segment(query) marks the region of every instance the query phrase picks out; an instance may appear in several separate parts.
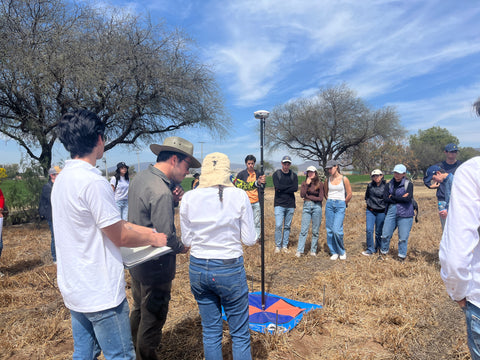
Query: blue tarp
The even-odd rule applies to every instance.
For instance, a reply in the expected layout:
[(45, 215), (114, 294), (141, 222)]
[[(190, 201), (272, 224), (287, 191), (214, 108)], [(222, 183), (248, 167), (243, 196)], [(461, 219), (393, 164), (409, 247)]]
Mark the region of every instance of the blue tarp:
[[(249, 309), (250, 329), (263, 333), (267, 332), (272, 333), (278, 333), (287, 332), (294, 328), (300, 321), (304, 314), (312, 310), (322, 308), (321, 305), (306, 303), (289, 299), (281, 296), (265, 293), (265, 310), (262, 311), (261, 292), (249, 293)], [(226, 320), (224, 312), (222, 317)]]

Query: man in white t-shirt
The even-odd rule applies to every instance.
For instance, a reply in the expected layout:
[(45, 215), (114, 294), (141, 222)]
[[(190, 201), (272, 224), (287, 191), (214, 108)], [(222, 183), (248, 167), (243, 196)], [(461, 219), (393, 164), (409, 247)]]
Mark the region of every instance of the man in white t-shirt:
[[(467, 329), (467, 340), (472, 359), (476, 360), (480, 359), (480, 332), (479, 328), (480, 310), (480, 183), (480, 157), (477, 156), (460, 165), (455, 172), (451, 193), (448, 212), (439, 251), (439, 258), (441, 266), (440, 275), (446, 287), (446, 291), (452, 299), (456, 301), (465, 314)], [(473, 106), (476, 112), (480, 117), (480, 97)]]
[(129, 321), (129, 308), (126, 299), (123, 263), (119, 247), (124, 246), (132, 247), (149, 245), (158, 246), (166, 246), (166, 236), (152, 229), (132, 224), (121, 219), (110, 185), (95, 166), (97, 160), (102, 158), (104, 150), (104, 134), (105, 126), (96, 114), (86, 110), (80, 110), (64, 114), (58, 126), (59, 139), (70, 153), (72, 160), (67, 160), (64, 168), (56, 180), (51, 196), (57, 259), (57, 280), (65, 305), (71, 311), (72, 331), (74, 342), (74, 359), (96, 359), (102, 349), (105, 359), (135, 359)]

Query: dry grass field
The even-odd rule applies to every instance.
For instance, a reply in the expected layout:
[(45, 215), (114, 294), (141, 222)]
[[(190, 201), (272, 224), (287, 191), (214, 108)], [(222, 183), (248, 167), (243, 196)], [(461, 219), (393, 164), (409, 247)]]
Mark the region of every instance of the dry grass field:
[[(419, 223), (414, 223), (409, 242), (408, 258), (403, 264), (393, 259), (396, 254), (397, 233), (392, 239), (391, 252), (386, 261), (361, 255), (365, 245), (364, 184), (354, 185), (354, 197), (346, 212), (344, 231), (347, 261), (330, 261), (326, 245), (325, 225), (322, 219), (318, 257), (305, 256), (294, 258), (300, 227), (302, 203), (298, 197), (290, 238), (290, 254), (274, 254), (273, 230), (274, 226), (273, 203), (273, 191), (267, 188), (265, 211), (265, 238), (266, 291), (301, 301), (325, 305), (322, 309), (313, 311), (306, 315), (298, 326), (288, 334), (274, 335), (252, 333), (252, 350), (256, 359), (469, 359), (463, 313), (447, 295), (439, 275), (438, 248), (441, 235), (440, 223), (437, 215), (434, 191), (426, 189), (421, 183), (415, 183), (415, 195), (420, 207)], [(56, 284), (56, 270), (49, 253), (49, 231), (46, 224), (11, 226), (4, 228), (4, 247), (0, 267), (5, 276), (0, 279), (0, 359), (71, 359), (73, 348), (69, 313), (64, 306)], [(200, 320), (197, 307), (189, 288), (188, 273), (188, 256), (181, 255), (177, 257), (178, 269), (174, 285), (168, 320), (164, 329), (163, 359), (202, 359), (202, 337)], [(245, 249), (245, 263), (250, 286), (256, 291), (260, 291), (260, 245)], [(227, 326), (225, 325), (224, 358), (231, 359)], [(306, 252), (311, 240), (307, 239)]]

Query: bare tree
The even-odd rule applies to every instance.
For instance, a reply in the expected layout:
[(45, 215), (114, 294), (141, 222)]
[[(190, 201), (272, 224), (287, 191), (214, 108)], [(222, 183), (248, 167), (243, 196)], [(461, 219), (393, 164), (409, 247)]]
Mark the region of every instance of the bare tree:
[(146, 18), (113, 11), (100, 11), (87, 6), (61, 0), (0, 0), (0, 132), (19, 143), (31, 158), (37, 160), (46, 172), (51, 163), (52, 148), (56, 138), (55, 129), (62, 114), (74, 108), (86, 108), (96, 112), (107, 125), (107, 151), (119, 144), (131, 144), (146, 142), (171, 131), (186, 127), (198, 126), (205, 127), (217, 134), (225, 134), (230, 120), (225, 117), (223, 103), (211, 71), (195, 57), (190, 40), (179, 31), (167, 31), (162, 27), (152, 25)]
[(358, 147), (353, 156), (353, 164), (354, 168), (364, 173), (370, 173), (373, 169), (378, 168), (387, 173), (392, 170), (395, 165), (399, 163), (406, 164), (412, 158), (412, 154), (404, 137), (393, 137), (387, 140), (379, 139), (375, 138), (366, 142)]
[(387, 139), (392, 136), (403, 135), (404, 130), (399, 124), (399, 119), (395, 110), (390, 107), (373, 110), (360, 98), (344, 84), (324, 89), (314, 97), (297, 99), (276, 107), (271, 113), (266, 130), (267, 137), (270, 148), (285, 147), (292, 150), (300, 157), (307, 160), (314, 160), (324, 167), (328, 159), (342, 159), (343, 165), (351, 164), (353, 154), (359, 146), (374, 138)]

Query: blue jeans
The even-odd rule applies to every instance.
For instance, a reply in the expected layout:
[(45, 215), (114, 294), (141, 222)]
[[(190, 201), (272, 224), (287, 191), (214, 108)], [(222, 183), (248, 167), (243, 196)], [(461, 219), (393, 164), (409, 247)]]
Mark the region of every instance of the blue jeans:
[(312, 231), (311, 252), (316, 254), (318, 240), (319, 236), (319, 229), (321, 224), (322, 216), (322, 209), (321, 202), (315, 202), (307, 200), (304, 203), (303, 207), (301, 225), (301, 229), (298, 242), (297, 252), (304, 253), (305, 244), (311, 221), (312, 225)]
[(254, 221), (256, 234), (257, 239), (260, 238), (261, 232), (261, 213), (260, 202), (256, 202), (251, 204), (253, 212), (254, 217)]
[(53, 261), (57, 262), (56, 261), (56, 253), (54, 237), (53, 226), (52, 220), (47, 220), (51, 234), (51, 253)]
[(480, 360), (480, 309), (468, 301), (464, 310), (466, 320), (468, 344), (471, 354), (472, 360)]
[[(380, 249), (382, 232), (384, 224), (385, 216), (385, 212), (373, 212), (366, 208), (366, 242), (367, 248), (366, 250), (373, 254), (377, 252)], [(373, 235), (375, 229), (375, 242)]]
[(249, 324), (249, 313), (248, 288), (243, 261), (243, 257), (225, 260), (215, 259), (201, 259), (190, 256), (190, 264), (189, 271), (191, 290), (197, 302), (202, 321), (204, 354), (206, 360), (222, 360), (222, 345), (223, 323), (221, 306), (223, 306), (226, 315), (232, 341), (233, 360), (251, 360), (251, 354)]
[(105, 359), (135, 359), (135, 353), (132, 341), (129, 320), (129, 308), (126, 298), (121, 304), (114, 308), (96, 312), (88, 313), (81, 313), (71, 310), (72, 331), (74, 343), (74, 347), (73, 360), (97, 359), (102, 349)]
[(121, 219), (127, 221), (128, 219), (128, 199), (126, 199), (122, 200), (116, 201), (117, 207), (119, 208), (121, 216)]
[(397, 214), (396, 204), (391, 204), (388, 209), (385, 219), (382, 233), (381, 244), (381, 254), (387, 254), (389, 250), (391, 237), (392, 237), (395, 230), (398, 226), (398, 256), (402, 258), (406, 258), (407, 254), (407, 248), (409, 235), (411, 228), (413, 224), (413, 217), (398, 217)]
[(336, 254), (341, 255), (345, 254), (346, 250), (345, 252), (343, 237), (344, 234), (343, 229), (343, 223), (345, 215), (346, 206), (345, 201), (341, 200), (334, 200), (328, 199), (326, 203), (325, 210), (325, 221), (327, 236), (327, 244), (332, 255)]
[[(287, 208), (279, 206), (274, 206), (275, 220), (275, 243), (276, 247), (280, 247), (287, 248), (289, 240), (289, 235), (294, 212), (295, 208)], [(282, 235), (282, 229), (283, 231), (283, 238)]]

